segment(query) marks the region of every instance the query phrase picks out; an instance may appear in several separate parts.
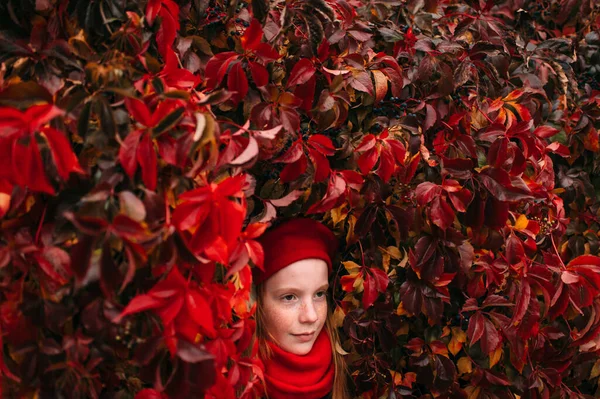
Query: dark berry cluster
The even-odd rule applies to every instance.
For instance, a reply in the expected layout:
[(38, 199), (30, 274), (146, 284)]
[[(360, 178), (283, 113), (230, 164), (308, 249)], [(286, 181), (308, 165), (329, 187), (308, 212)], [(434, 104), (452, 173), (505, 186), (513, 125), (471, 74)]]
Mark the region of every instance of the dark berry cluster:
[(600, 84), (598, 80), (600, 73), (600, 66), (590, 66), (583, 75), (582, 73), (578, 80), (578, 84), (579, 88), (584, 88), (587, 83), (593, 90), (600, 90)]
[(223, 11), (223, 9), (218, 5), (213, 6), (215, 7), (211, 7), (207, 9), (207, 13), (209, 18), (212, 18), (219, 17), (222, 15)]
[(377, 134), (383, 131), (383, 126), (378, 123), (376, 123), (372, 125), (369, 130), (370, 133)]
[(248, 3), (245, 1), (239, 1), (236, 8), (236, 12), (238, 13), (244, 8), (248, 7)]
[(235, 21), (235, 23), (239, 24), (245, 27), (249, 27), (250, 23), (240, 18), (236, 18)]
[(400, 117), (400, 113), (398, 107), (393, 107), (389, 105), (385, 104), (383, 104), (379, 107), (374, 107), (373, 110), (373, 114), (376, 116), (386, 116), (390, 118), (398, 118)]
[(300, 133), (303, 140), (307, 140), (310, 135), (312, 132), (312, 130), (310, 126), (305, 126), (300, 128)]
[(409, 184), (402, 183), (398, 183), (395, 188), (392, 194), (392, 203), (412, 203), (414, 199), (414, 191)]
[(538, 222), (540, 227), (539, 235), (543, 236), (547, 235), (551, 233), (555, 230), (558, 225), (557, 221), (549, 219), (547, 216), (539, 217), (541, 216), (532, 216), (531, 219)]

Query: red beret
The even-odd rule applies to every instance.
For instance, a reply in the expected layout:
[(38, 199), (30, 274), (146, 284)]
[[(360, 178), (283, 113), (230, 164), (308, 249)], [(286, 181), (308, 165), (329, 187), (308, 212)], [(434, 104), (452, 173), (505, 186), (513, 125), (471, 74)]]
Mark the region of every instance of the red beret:
[(258, 239), (264, 249), (264, 272), (257, 268), (253, 268), (253, 279), (256, 284), (262, 283), (278, 271), (299, 260), (314, 258), (324, 260), (327, 264), (330, 273), (332, 269), (332, 261), (338, 246), (336, 237), (327, 227), (312, 219), (296, 218), (284, 222), (269, 230)]

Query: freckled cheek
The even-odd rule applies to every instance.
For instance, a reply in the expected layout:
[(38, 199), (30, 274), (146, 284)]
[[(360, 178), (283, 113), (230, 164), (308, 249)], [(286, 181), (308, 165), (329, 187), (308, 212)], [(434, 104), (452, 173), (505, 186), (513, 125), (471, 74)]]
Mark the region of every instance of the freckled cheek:
[(282, 334), (284, 334), (291, 331), (294, 323), (297, 318), (297, 311), (292, 307), (282, 307), (272, 304), (267, 303), (264, 307), (265, 315), (265, 323), (267, 331), (276, 336)]
[(318, 315), (319, 323), (324, 324), (327, 316), (327, 312), (328, 308), (327, 306), (327, 302), (323, 301), (316, 304), (315, 307), (316, 311)]

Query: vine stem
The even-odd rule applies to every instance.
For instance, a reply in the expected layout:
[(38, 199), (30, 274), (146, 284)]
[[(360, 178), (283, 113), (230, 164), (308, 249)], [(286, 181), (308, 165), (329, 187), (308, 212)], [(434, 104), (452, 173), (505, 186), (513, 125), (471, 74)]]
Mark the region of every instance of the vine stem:
[(552, 234), (550, 234), (551, 240), (552, 245), (559, 260), (564, 270), (565, 268), (566, 270), (566, 266), (563, 261), (558, 250), (554, 241), (554, 238)]
[(43, 210), (42, 214), (36, 233), (35, 239), (35, 243), (36, 245), (39, 244), (40, 234), (41, 236), (41, 231), (43, 224), (44, 223), (47, 209), (47, 204), (45, 204)]

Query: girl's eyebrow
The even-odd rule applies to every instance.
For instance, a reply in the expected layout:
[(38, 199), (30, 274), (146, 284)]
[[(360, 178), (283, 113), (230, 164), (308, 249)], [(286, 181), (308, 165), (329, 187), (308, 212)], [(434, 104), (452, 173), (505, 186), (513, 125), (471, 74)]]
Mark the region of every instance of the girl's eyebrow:
[[(276, 289), (274, 291), (275, 294), (279, 294), (285, 292), (294, 292), (301, 291), (300, 289), (293, 287), (284, 287)], [(324, 290), (328, 289), (329, 285), (328, 283), (325, 283), (316, 290), (317, 291)]]

